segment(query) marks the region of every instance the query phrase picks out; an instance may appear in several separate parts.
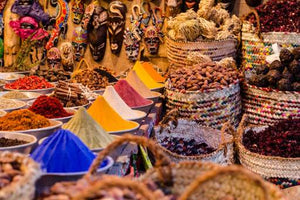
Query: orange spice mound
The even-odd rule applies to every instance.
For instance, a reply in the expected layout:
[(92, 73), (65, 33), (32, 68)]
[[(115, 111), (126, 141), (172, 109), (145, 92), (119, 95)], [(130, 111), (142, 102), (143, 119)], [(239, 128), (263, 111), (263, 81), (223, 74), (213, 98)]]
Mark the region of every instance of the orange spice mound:
[(46, 118), (38, 114), (33, 113), (33, 112), (26, 109), (21, 109), (23, 110), (17, 110), (7, 114), (5, 116), (1, 117), (0, 118), (0, 131), (10, 131), (25, 130), (41, 128), (45, 127), (50, 126), (50, 121)]

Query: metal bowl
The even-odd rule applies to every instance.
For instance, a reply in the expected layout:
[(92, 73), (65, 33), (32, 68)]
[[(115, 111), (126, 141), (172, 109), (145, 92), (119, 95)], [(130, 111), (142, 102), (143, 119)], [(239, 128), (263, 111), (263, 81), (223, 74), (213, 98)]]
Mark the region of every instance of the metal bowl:
[[(41, 177), (36, 183), (36, 185), (37, 193), (40, 194), (44, 192), (45, 191), (49, 190), (51, 186), (58, 182), (67, 181), (76, 181), (81, 178), (82, 178), (83, 175), (87, 173), (87, 171), (83, 171), (85, 172), (69, 173), (44, 173)], [(106, 173), (106, 171), (112, 167), (114, 163), (113, 159), (109, 156), (107, 156), (105, 160), (108, 162), (106, 166), (102, 167), (97, 170), (97, 175), (98, 175)]]
[(8, 112), (9, 112), (20, 109), (25, 108), (27, 105), (27, 103), (22, 101), (16, 100), (11, 99), (11, 101), (14, 101), (18, 103), (19, 105), (20, 103), (20, 106), (11, 108), (7, 108), (1, 110)]
[(37, 141), (37, 139), (36, 137), (31, 135), (14, 132), (9, 132), (11, 133), (5, 132), (0, 131), (0, 138), (5, 137), (3, 138), (12, 139), (16, 139), (28, 142), (28, 143), (20, 145), (5, 147), (0, 147), (0, 151), (8, 151), (17, 152), (25, 154), (29, 154), (33, 146)]
[(60, 121), (63, 123), (67, 123), (74, 115), (77, 111), (77, 110), (69, 108), (64, 108), (67, 112), (73, 114), (71, 115), (66, 117), (58, 118), (53, 118), (53, 120)]
[(133, 121), (136, 125), (134, 128), (126, 130), (115, 131), (107, 132), (108, 133), (114, 135), (122, 135), (126, 133), (133, 133), (137, 131), (140, 126), (140, 124), (134, 121)]
[[(16, 80), (20, 78), (22, 78), (26, 75), (23, 74), (11, 72), (7, 73), (0, 73), (0, 79), (4, 80), (10, 83), (15, 81)], [(10, 77), (13, 76), (15, 77)]]
[(4, 86), (3, 89), (9, 91), (19, 91), (30, 92), (34, 92), (42, 94), (47, 94), (51, 93), (54, 89), (54, 87), (50, 88), (39, 89), (29, 90), (12, 89), (7, 88)]
[[(27, 98), (15, 99), (13, 100), (18, 100), (27, 102), (33, 100), (34, 100), (40, 96), (42, 95), (42, 94), (35, 92), (27, 92), (19, 91), (22, 93), (27, 96), (29, 97)], [(8, 93), (8, 91), (3, 91), (5, 92), (0, 92), (0, 97), (4, 96), (3, 95)]]
[(133, 121), (139, 123), (140, 125), (143, 120), (147, 115), (148, 114), (144, 112), (139, 110), (134, 110), (132, 111), (136, 113), (141, 117), (129, 119), (125, 119), (128, 120)]
[(161, 93), (163, 93), (164, 87), (164, 86), (156, 88), (152, 88), (149, 90)]
[(151, 100), (155, 103), (157, 103), (162, 94), (158, 92), (152, 91), (151, 90), (152, 96), (151, 97), (147, 97), (145, 98)]
[(152, 100), (150, 104), (138, 107), (131, 107), (131, 109), (138, 110), (142, 111), (146, 113), (149, 113), (150, 110), (154, 104), (154, 103)]
[(93, 90), (94, 93), (101, 95), (103, 95), (103, 94), (105, 90), (105, 88), (97, 90)]
[(1, 131), (4, 132), (10, 133), (14, 132), (23, 133), (35, 136), (38, 140), (44, 137), (50, 136), (53, 133), (57, 130), (62, 126), (62, 122), (53, 120), (49, 120), (50, 122), (50, 126), (42, 128), (36, 129), (23, 130), (17, 131)]
[(7, 112), (3, 110), (0, 110), (0, 117), (1, 117), (7, 114)]

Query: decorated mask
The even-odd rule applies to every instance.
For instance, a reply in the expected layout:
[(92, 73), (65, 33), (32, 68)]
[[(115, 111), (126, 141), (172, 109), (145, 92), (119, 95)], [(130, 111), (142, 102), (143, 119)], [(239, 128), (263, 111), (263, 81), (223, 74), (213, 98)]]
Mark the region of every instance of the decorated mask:
[(152, 55), (154, 55), (158, 53), (158, 51), (160, 43), (161, 37), (161, 33), (159, 29), (155, 26), (151, 25), (146, 28), (144, 34), (144, 41), (148, 52)]
[(126, 15), (127, 9), (125, 4), (119, 1), (114, 1), (109, 4), (108, 13), (108, 27), (110, 43), (110, 47), (113, 54), (119, 54), (120, 51), (122, 46), (123, 41), (123, 37), (125, 26)]
[(61, 57), (59, 49), (55, 47), (51, 48), (47, 53), (47, 59), (48, 69), (51, 70), (56, 70), (61, 69)]
[(103, 58), (105, 54), (106, 45), (107, 31), (107, 17), (108, 19), (107, 11), (103, 8), (99, 6), (96, 6), (90, 22), (88, 26), (88, 35), (89, 45), (92, 56), (95, 61), (101, 61)]
[(165, 1), (166, 3), (166, 13), (167, 17), (174, 17), (181, 12), (181, 10), (182, 0), (169, 0)]
[(0, 0), (0, 12), (1, 14), (4, 9), (7, 1), (8, 0)]
[(39, 40), (45, 38), (47, 35), (48, 37), (48, 32), (38, 27), (38, 23), (34, 18), (30, 17), (23, 17), (18, 20), (14, 21), (10, 21), (10, 25), (16, 34), (22, 39), (26, 39), (30, 36), (32, 36), (32, 40)]
[(72, 20), (74, 24), (80, 24), (83, 16), (84, 14), (84, 3), (80, 0), (74, 0), (72, 4)]
[(135, 34), (130, 31), (127, 29), (126, 28), (124, 35), (124, 40), (125, 50), (127, 58), (131, 61), (136, 61), (138, 57), (139, 53), (140, 43), (139, 39), (135, 36)]
[(192, 10), (196, 11), (198, 10), (199, 0), (184, 0), (183, 9), (182, 9), (184, 12), (190, 9), (194, 9)]
[(80, 61), (84, 56), (87, 44), (87, 31), (83, 29), (81, 28), (83, 27), (76, 27), (73, 32), (72, 40), (72, 44), (75, 57), (75, 61)]
[(65, 71), (73, 71), (74, 63), (73, 56), (74, 54), (72, 44), (69, 42), (63, 42), (60, 47), (61, 59), (61, 61)]
[(44, 12), (44, 11), (40, 4), (35, 0), (16, 0), (12, 6), (11, 8), (11, 12), (20, 15), (21, 17), (25, 16), (29, 16), (33, 18), (39, 22), (41, 21), (44, 24), (48, 23), (49, 19), (50, 19), (48, 14)]

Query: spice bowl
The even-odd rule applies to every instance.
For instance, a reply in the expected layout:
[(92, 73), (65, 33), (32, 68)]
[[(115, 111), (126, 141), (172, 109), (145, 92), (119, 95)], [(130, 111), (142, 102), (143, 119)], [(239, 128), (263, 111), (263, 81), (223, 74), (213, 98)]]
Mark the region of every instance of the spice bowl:
[(1, 117), (7, 114), (7, 112), (3, 110), (0, 110), (0, 117)]
[(149, 103), (149, 104), (137, 107), (131, 107), (131, 109), (136, 110), (143, 111), (141, 112), (149, 113), (150, 110), (154, 104), (154, 103), (151, 99), (151, 103)]
[(17, 152), (25, 154), (29, 154), (33, 146), (37, 141), (37, 139), (36, 137), (31, 135), (14, 132), (9, 132), (11, 133), (5, 132), (1, 132), (0, 130), (0, 138), (13, 139), (21, 140), (27, 142), (24, 144), (18, 145), (6, 147), (0, 147), (0, 151), (8, 151)]
[(137, 125), (134, 127), (134, 128), (126, 130), (112, 131), (106, 132), (113, 135), (122, 135), (126, 133), (135, 133), (138, 129), (140, 126), (140, 124), (134, 121), (131, 121)]
[[(41, 178), (36, 182), (36, 188), (37, 194), (41, 194), (44, 192), (49, 190), (51, 186), (58, 182), (67, 181), (76, 181), (83, 177), (87, 172), (88, 171), (82, 171), (84, 172), (68, 173), (46, 173), (42, 174)], [(100, 175), (106, 173), (106, 171), (112, 167), (114, 163), (114, 160), (109, 156), (107, 156), (101, 165), (101, 166), (97, 171), (96, 175)]]
[(27, 103), (22, 101), (16, 100), (12, 100), (11, 98), (11, 101), (13, 101), (17, 104), (19, 105), (16, 107), (10, 108), (6, 108), (2, 109), (3, 111), (10, 112), (16, 110), (25, 108), (27, 105)]
[(151, 100), (155, 103), (157, 103), (162, 94), (158, 92), (155, 91), (151, 91), (152, 95), (151, 97), (150, 97), (145, 98)]
[(30, 92), (34, 92), (42, 94), (47, 94), (51, 93), (54, 89), (54, 87), (50, 88), (39, 89), (31, 90), (22, 90), (12, 89), (6, 88), (5, 86), (2, 88), (8, 91), (15, 91)]
[[(36, 92), (20, 92), (23, 94), (27, 96), (29, 98), (23, 98), (19, 99), (15, 98), (7, 98), (10, 99), (18, 100), (26, 102), (34, 100), (40, 96), (41, 96), (41, 94)], [(3, 91), (5, 92), (0, 92), (0, 97), (1, 97), (9, 92), (7, 91)], [(7, 97), (2, 97), (5, 98)]]
[(139, 117), (131, 119), (128, 119), (128, 120), (136, 122), (140, 124), (141, 124), (143, 120), (144, 120), (147, 115), (148, 114), (144, 112), (139, 110), (133, 110), (133, 112), (135, 112)]
[(68, 113), (73, 114), (71, 115), (66, 117), (58, 118), (53, 118), (53, 120), (60, 121), (63, 123), (67, 123), (74, 115), (76, 112), (76, 110), (71, 108), (64, 108), (67, 112)]
[[(50, 126), (42, 128), (36, 129), (32, 129), (26, 130), (14, 131), (17, 132), (27, 134), (35, 136), (38, 140), (44, 137), (50, 136), (53, 133), (57, 130), (62, 126), (62, 122), (60, 121), (53, 120), (49, 120), (50, 122)], [(7, 132), (11, 133), (11, 131), (4, 131)]]
[(13, 73), (0, 73), (0, 79), (4, 80), (10, 83), (15, 81), (16, 80), (20, 78), (22, 78), (26, 75), (23, 74)]

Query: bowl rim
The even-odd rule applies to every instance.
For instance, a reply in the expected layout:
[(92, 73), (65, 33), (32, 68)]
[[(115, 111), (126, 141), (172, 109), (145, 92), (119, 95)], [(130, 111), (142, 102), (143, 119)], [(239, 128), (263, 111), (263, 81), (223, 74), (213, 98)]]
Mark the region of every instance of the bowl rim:
[(49, 90), (49, 92), (54, 90), (55, 89), (55, 85), (54, 87), (39, 89), (32, 89), (28, 90), (20, 89), (10, 89), (5, 87), (5, 84), (3, 87), (4, 90), (11, 91), (15, 91), (30, 92), (39, 92), (37, 93)]
[[(21, 135), (25, 137), (27, 137), (33, 139), (33, 141), (20, 145), (11, 146), (7, 147), (0, 147), (0, 151), (15, 149), (17, 149), (33, 145), (34, 144), (37, 142), (37, 138), (35, 136), (28, 134), (21, 133), (15, 132), (9, 132), (9, 133), (5, 131), (0, 131), (0, 138), (1, 137), (2, 137), (6, 138), (5, 137), (4, 135), (2, 136), (1, 135), (2, 134), (17, 135), (15, 136), (19, 135), (19, 136)], [(7, 138), (10, 139), (12, 138)]]
[[(51, 173), (44, 172), (42, 173), (42, 177), (49, 176), (77, 176), (86, 174), (89, 171), (87, 170), (88, 171), (72, 172), (65, 172), (55, 173), (51, 172)], [(102, 168), (98, 168), (97, 171), (98, 172), (105, 171), (112, 167), (114, 163), (114, 161), (112, 157), (108, 156), (107, 157), (106, 155), (105, 160), (107, 159), (108, 160), (108, 164)], [(96, 160), (96, 157), (95, 158)]]
[(12, 99), (11, 99), (7, 99), (13, 101), (14, 101), (18, 103), (23, 104), (23, 105), (17, 107), (11, 108), (0, 109), (6, 112), (10, 112), (16, 110), (24, 108), (29, 105), (27, 104), (28, 103), (20, 100)]
[(50, 120), (50, 119), (53, 120), (60, 121), (58, 120), (63, 120), (71, 118), (76, 114), (77, 110), (72, 108), (68, 108), (64, 107), (64, 108), (67, 112), (73, 114), (71, 115), (66, 117), (54, 118), (46, 118)]
[(0, 97), (3, 98), (4, 98), (6, 97), (2, 97), (2, 96), (12, 91), (17, 91), (21, 93), (30, 93), (36, 95), (36, 97), (23, 98), (19, 98), (18, 100), (18, 98), (14, 99), (10, 98), (6, 98), (7, 99), (17, 100), (22, 101), (29, 101), (34, 100), (40, 96), (44, 94), (42, 94), (37, 92), (33, 92), (21, 90), (12, 90), (10, 91), (1, 91), (0, 93)]
[(140, 115), (142, 116), (135, 118), (134, 118), (125, 119), (130, 121), (139, 120), (145, 118), (147, 115), (147, 113), (143, 111), (138, 110), (134, 110), (132, 109), (133, 112), (142, 114), (144, 115)]
[(50, 122), (50, 126), (45, 127), (36, 129), (21, 130), (5, 131), (0, 131), (2, 132), (13, 133), (11, 132), (23, 133), (27, 133), (36, 132), (48, 130), (54, 129), (62, 126), (63, 123), (61, 121), (57, 121), (52, 119), (48, 119)]
[(137, 130), (139, 128), (140, 124), (134, 121), (128, 120), (125, 121), (129, 121), (137, 125), (136, 127), (130, 129), (115, 131), (107, 131), (107, 133), (112, 134), (119, 134), (123, 133), (130, 132)]

